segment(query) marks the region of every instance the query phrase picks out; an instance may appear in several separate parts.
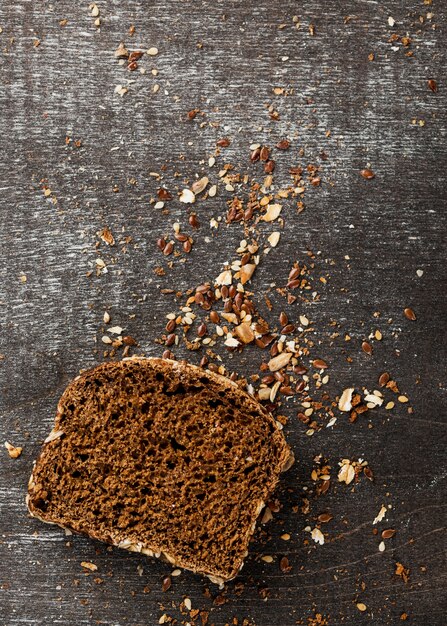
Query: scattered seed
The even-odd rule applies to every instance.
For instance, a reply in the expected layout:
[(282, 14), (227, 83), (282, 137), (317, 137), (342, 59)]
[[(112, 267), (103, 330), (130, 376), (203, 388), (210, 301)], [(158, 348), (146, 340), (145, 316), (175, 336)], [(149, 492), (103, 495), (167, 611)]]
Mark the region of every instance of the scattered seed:
[(269, 555), (265, 555), (261, 557), (264, 562), (268, 563), (272, 563), (274, 559), (273, 558), (273, 557)]
[(180, 202), (187, 204), (191, 204), (195, 202), (195, 194), (189, 189), (184, 189), (181, 193), (179, 198)]
[(282, 327), (283, 326), (288, 324), (288, 317), (286, 313), (285, 312), (281, 312), (279, 316), (279, 321)]
[(396, 531), (397, 530), (389, 528), (391, 529), (387, 529), (383, 530), (381, 535), (383, 539), (387, 539), (392, 538), (396, 533)]
[(407, 396), (403, 395), (399, 395), (398, 397), (398, 401), (401, 403), (407, 403), (409, 400)]
[(375, 176), (374, 172), (372, 170), (368, 169), (362, 169), (360, 173), (362, 177), (368, 180), (373, 179)]
[(284, 139), (282, 140), (276, 144), (276, 148), (280, 150), (287, 150), (290, 146), (290, 141), (286, 140), (288, 139)]
[(412, 321), (415, 321), (416, 319), (416, 315), (414, 311), (410, 308), (405, 308), (404, 310), (404, 314), (406, 318)]
[(168, 576), (164, 578), (162, 584), (162, 591), (165, 592), (169, 590), (170, 588), (172, 583), (171, 578), (172, 577)]
[(390, 376), (388, 372), (383, 372), (380, 376), (378, 382), (381, 387), (385, 386), (389, 381), (390, 380)]
[(94, 563), (90, 562), (83, 561), (81, 564), (82, 567), (91, 571), (96, 571), (98, 568)]
[(170, 255), (173, 251), (174, 247), (173, 243), (171, 241), (167, 243), (163, 249), (163, 254), (166, 256)]
[(327, 363), (322, 359), (314, 359), (312, 363), (315, 368), (318, 369), (325, 369), (329, 367)]
[(356, 605), (359, 610), (359, 611), (363, 612), (367, 610), (367, 608), (365, 604), (361, 603), (357, 603), (357, 605)]
[(221, 139), (219, 139), (216, 143), (216, 145), (220, 147), (227, 147), (229, 146), (231, 142), (230, 142), (229, 138), (225, 137)]
[(282, 352), (270, 360), (268, 364), (269, 370), (273, 372), (277, 371), (286, 366), (289, 362), (292, 356), (291, 353)]
[(192, 605), (191, 600), (189, 598), (185, 598), (184, 601), (184, 605), (187, 611), (191, 611)]
[(363, 341), (362, 344), (362, 349), (366, 354), (371, 355), (373, 350), (371, 344), (365, 341)]
[(158, 48), (154, 47), (152, 47), (147, 50), (147, 54), (150, 56), (155, 56), (159, 53)]
[(275, 231), (271, 233), (268, 238), (268, 241), (271, 247), (274, 248), (276, 247), (280, 239), (280, 232), (276, 231)]
[(290, 539), (290, 535), (287, 533), (283, 533), (285, 534), (281, 535), (281, 539), (285, 541), (289, 541)]
[(21, 454), (23, 450), (23, 448), (21, 447), (17, 447), (13, 445), (9, 442), (5, 441), (4, 445), (7, 450), (10, 457), (14, 459), (18, 458)]
[(437, 83), (434, 79), (429, 79), (428, 81), (428, 85), (431, 91), (433, 92), (437, 92), (438, 88)]
[(292, 566), (289, 563), (288, 557), (284, 556), (280, 559), (280, 569), (283, 573), (287, 573), (291, 571), (292, 570)]
[(330, 513), (323, 513), (318, 516), (318, 521), (321, 523), (327, 523), (334, 518), (333, 517)]

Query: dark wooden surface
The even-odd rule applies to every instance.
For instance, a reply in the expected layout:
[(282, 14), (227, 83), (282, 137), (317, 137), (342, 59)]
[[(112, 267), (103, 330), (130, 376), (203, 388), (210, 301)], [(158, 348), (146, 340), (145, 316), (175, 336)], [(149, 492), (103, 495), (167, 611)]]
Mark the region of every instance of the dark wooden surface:
[[(439, 626), (445, 623), (445, 546), (446, 214), (445, 174), (446, 166), (445, 3), (340, 1), (152, 2), (99, 1), (101, 28), (96, 28), (87, 3), (4, 0), (0, 5), (0, 247), (0, 366), (1, 440), (24, 447), (21, 457), (12, 461), (4, 449), (0, 457), (0, 624), (133, 625), (157, 624), (163, 614), (188, 621), (176, 607), (186, 595), (194, 608), (209, 611), (209, 624), (253, 623), (259, 626), (306, 624), (318, 614), (329, 624), (398, 624), (405, 613), (409, 624)], [(283, 286), (292, 261), (305, 261), (307, 249), (317, 254), (313, 279), (321, 299), (313, 304), (296, 303), (286, 309), (294, 320), (303, 312), (315, 322), (314, 339), (331, 366), (329, 388), (334, 396), (347, 386), (376, 388), (379, 373), (389, 370), (412, 405), (373, 411), (352, 424), (341, 414), (335, 426), (306, 437), (307, 427), (297, 420), (295, 403), (280, 408), (291, 418), (285, 432), (297, 455), (297, 465), (285, 476), (279, 495), (283, 507), (254, 543), (240, 579), (242, 592), (231, 582), (225, 589), (226, 604), (216, 607), (217, 588), (198, 576), (183, 572), (164, 594), (160, 585), (170, 566), (49, 528), (28, 517), (23, 500), (32, 464), (51, 425), (58, 398), (69, 378), (102, 359), (103, 311), (140, 342), (137, 352), (159, 356), (163, 348), (153, 342), (163, 332), (165, 314), (176, 309), (175, 296), (162, 294), (160, 289), (185, 289), (215, 277), (220, 267), (233, 256), (244, 231), (239, 224), (211, 231), (208, 220), (225, 213), (228, 192), (195, 206), (201, 223), (191, 255), (170, 269), (154, 243), (177, 220), (185, 224), (186, 207), (175, 200), (166, 215), (149, 203), (159, 185), (149, 174), (166, 165), (163, 183), (174, 191), (203, 171), (215, 182), (224, 162), (250, 172), (249, 145), (256, 142), (272, 145), (285, 136), (292, 140), (292, 150), (279, 156), (275, 184), (288, 184), (290, 165), (321, 164), (322, 187), (308, 192), (301, 215), (288, 202), (281, 244), (262, 261), (252, 286), (264, 314), (263, 295), (271, 283)], [(347, 486), (335, 480), (340, 458), (367, 459), (376, 479)], [(148, 73), (128, 72), (113, 56), (122, 39), (131, 50), (158, 47), (159, 55), (141, 60)], [(216, 348), (227, 366), (244, 374), (257, 373), (262, 354), (253, 347), (233, 357), (221, 346)], [(332, 467), (332, 486), (325, 498), (316, 498), (311, 472), (320, 453)], [(316, 545), (304, 530), (325, 510), (335, 518), (324, 526), (325, 546)], [(371, 358), (359, 346), (377, 327), (384, 333)], [(232, 140), (211, 171), (206, 163), (222, 135)], [(392, 506), (375, 537), (372, 522), (382, 504)], [(118, 243), (108, 248), (96, 234), (107, 225)], [(99, 256), (106, 262), (108, 274), (87, 276)], [(381, 530), (392, 527), (398, 531), (379, 553)], [(285, 301), (271, 288), (275, 320)], [(408, 583), (395, 574), (396, 562), (410, 569)], [(87, 577), (80, 561), (94, 561), (99, 571)], [(281, 573), (278, 562), (283, 554), (289, 557), (291, 572)], [(197, 363), (201, 355), (177, 349), (175, 354)], [(412, 39), (409, 47), (389, 40), (393, 33)], [(377, 176), (369, 182), (358, 172), (369, 165)], [(403, 317), (404, 306), (416, 310), (416, 323)], [(195, 107), (206, 113), (189, 122), (186, 113)], [(121, 98), (114, 89), (130, 80), (128, 93)], [(331, 320), (337, 320), (340, 338), (331, 340)], [(269, 118), (269, 103), (281, 114), (278, 122)], [(302, 514), (303, 497), (310, 497), (310, 512)], [(274, 86), (293, 91), (286, 96), (273, 94)], [(428, 88), (429, 78), (439, 83), (436, 94)], [(166, 267), (164, 278), (153, 273), (156, 266)], [(273, 564), (259, 560), (265, 554), (274, 555)], [(285, 531), (292, 536), (288, 543), (279, 538)]]

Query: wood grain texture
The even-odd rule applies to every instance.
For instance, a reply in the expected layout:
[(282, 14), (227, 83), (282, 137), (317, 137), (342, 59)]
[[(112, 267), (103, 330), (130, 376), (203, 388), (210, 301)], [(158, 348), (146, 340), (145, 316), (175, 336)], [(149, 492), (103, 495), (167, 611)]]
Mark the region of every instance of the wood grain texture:
[[(441, 626), (444, 622), (445, 548), (446, 192), (445, 3), (356, 1), (150, 2), (99, 1), (101, 28), (96, 28), (86, 3), (4, 0), (0, 5), (0, 252), (0, 439), (25, 447), (21, 458), (12, 461), (4, 450), (0, 457), (0, 624), (34, 624), (136, 626), (156, 624), (163, 613), (185, 620), (175, 606), (187, 595), (193, 607), (210, 611), (209, 623), (221, 625), (245, 618), (258, 626), (305, 624), (318, 612), (331, 624), (397, 624), (404, 612), (412, 626)], [(305, 259), (308, 249), (318, 253), (314, 278), (329, 277), (318, 303), (291, 305), (289, 315), (309, 314), (316, 323), (315, 342), (321, 342), (321, 356), (331, 362), (329, 389), (334, 395), (349, 386), (374, 388), (379, 373), (388, 369), (410, 397), (414, 413), (399, 405), (391, 414), (381, 409), (351, 425), (340, 416), (335, 427), (307, 437), (293, 405), (280, 408), (292, 418), (285, 431), (299, 461), (284, 479), (279, 495), (283, 508), (266, 528), (267, 544), (256, 541), (239, 580), (246, 585), (239, 595), (234, 582), (227, 586), (222, 607), (212, 601), (219, 592), (194, 575), (183, 572), (163, 594), (160, 581), (171, 570), (164, 565), (46, 527), (27, 516), (23, 498), (33, 461), (51, 427), (58, 396), (77, 371), (100, 361), (103, 310), (139, 342), (141, 353), (160, 356), (162, 348), (154, 343), (177, 300), (160, 289), (185, 289), (216, 276), (216, 269), (231, 258), (244, 232), (237, 224), (211, 231), (208, 220), (224, 213), (224, 193), (196, 207), (202, 225), (191, 255), (170, 271), (154, 243), (177, 220), (185, 224), (186, 207), (172, 201), (167, 215), (150, 205), (159, 183), (148, 174), (166, 165), (163, 182), (174, 191), (182, 180), (209, 170), (206, 163), (222, 135), (232, 139), (213, 173), (227, 161), (249, 171), (249, 146), (253, 141), (272, 145), (285, 136), (292, 140), (292, 151), (277, 157), (277, 184), (288, 184), (290, 164), (321, 164), (322, 186), (308, 194), (303, 214), (289, 207), (280, 246), (264, 259), (252, 284), (262, 310), (262, 295), (272, 282), (283, 286), (292, 261)], [(323, 454), (335, 469), (340, 458), (366, 458), (375, 473), (375, 483), (363, 480), (353, 489), (335, 483), (324, 499), (312, 500), (308, 516), (293, 510), (314, 487), (310, 475), (318, 454)], [(141, 60), (148, 73), (128, 72), (113, 57), (120, 40), (133, 50), (158, 46), (159, 56)], [(305, 544), (304, 528), (326, 509), (333, 514), (324, 546)], [(228, 367), (249, 375), (258, 370), (261, 354), (249, 348), (240, 356), (218, 350)], [(385, 526), (399, 531), (380, 554), (372, 522), (383, 503), (392, 504)], [(385, 336), (370, 357), (361, 352), (359, 343), (379, 326)], [(330, 339), (331, 319), (353, 338), (350, 345)], [(114, 233), (118, 245), (109, 249), (96, 235), (106, 225)], [(94, 561), (102, 584), (82, 572), (80, 561)], [(87, 276), (99, 255), (107, 264), (108, 274)], [(396, 561), (411, 569), (408, 584), (394, 574)], [(392, 33), (411, 37), (410, 48), (389, 40)], [(408, 305), (417, 312), (417, 322), (407, 321), (401, 312)], [(277, 562), (287, 554), (293, 571), (283, 574)], [(377, 176), (369, 182), (358, 172), (369, 165)], [(175, 354), (198, 363), (199, 355), (178, 349)], [(196, 107), (206, 114), (190, 122), (186, 113)], [(268, 103), (280, 112), (279, 122), (269, 119)], [(286, 97), (273, 95), (275, 85), (294, 92)], [(117, 84), (129, 86), (124, 98), (113, 92)], [(436, 94), (426, 86), (430, 78), (440, 84)], [(276, 556), (271, 565), (259, 559), (265, 553)], [(167, 269), (164, 278), (153, 273), (159, 264)], [(265, 587), (271, 592), (265, 602), (258, 592)], [(291, 19), (297, 14), (302, 25), (298, 30)], [(285, 531), (292, 536), (288, 543), (279, 538)]]

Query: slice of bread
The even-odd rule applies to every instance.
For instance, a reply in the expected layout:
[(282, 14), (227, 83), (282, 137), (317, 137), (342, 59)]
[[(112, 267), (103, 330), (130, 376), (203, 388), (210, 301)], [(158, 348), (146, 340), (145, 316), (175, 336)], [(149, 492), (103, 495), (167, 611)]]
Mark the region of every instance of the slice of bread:
[(133, 358), (101, 365), (80, 375), (67, 387), (58, 405), (54, 429), (47, 438), (29, 483), (28, 506), (32, 516), (123, 548), (166, 559), (174, 565), (205, 574), (214, 582), (221, 583), (235, 577), (242, 566), (258, 515), (278, 482), (279, 474), (292, 465), (293, 457), (281, 431), (272, 416), (249, 395), (227, 378), (185, 363), (153, 358)]

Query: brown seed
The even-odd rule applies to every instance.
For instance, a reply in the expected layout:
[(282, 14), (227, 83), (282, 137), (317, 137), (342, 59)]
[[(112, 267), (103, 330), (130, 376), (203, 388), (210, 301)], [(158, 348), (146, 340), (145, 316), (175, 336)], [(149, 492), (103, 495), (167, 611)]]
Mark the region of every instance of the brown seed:
[(326, 523), (333, 519), (333, 516), (329, 513), (323, 513), (318, 516), (318, 521), (322, 523)]
[(251, 257), (251, 253), (248, 252), (243, 255), (241, 259), (241, 264), (242, 266), (247, 264), (250, 261)]
[(237, 290), (235, 285), (232, 285), (229, 287), (228, 294), (230, 298), (234, 298), (236, 296)]
[(368, 467), (365, 467), (363, 471), (365, 476), (371, 481), (374, 479), (372, 470), (367, 466)]
[(275, 381), (275, 376), (271, 374), (264, 376), (261, 381), (262, 383), (268, 385)]
[(138, 64), (135, 60), (127, 65), (127, 69), (130, 71), (134, 71), (138, 68)]
[(326, 480), (325, 482), (324, 480), (320, 488), (320, 493), (323, 494), (327, 492), (330, 486), (330, 480)]
[(293, 370), (295, 374), (300, 375), (304, 374), (308, 371), (307, 368), (302, 365), (296, 365)]
[(389, 528), (391, 529), (387, 529), (383, 530), (381, 535), (383, 539), (387, 539), (392, 538), (396, 533), (396, 531), (397, 530)]
[(285, 556), (280, 559), (280, 569), (283, 573), (287, 573), (291, 571), (292, 570), (292, 566), (289, 563), (289, 561), (287, 557)]
[(170, 319), (166, 325), (165, 330), (169, 333), (170, 333), (175, 329), (176, 325), (176, 323), (174, 319), (171, 320)]
[(286, 313), (282, 311), (279, 316), (279, 321), (282, 327), (288, 324), (289, 319)]
[(293, 324), (286, 324), (281, 330), (281, 334), (290, 334), (294, 332), (295, 330), (295, 325)]
[(270, 350), (270, 354), (273, 358), (274, 357), (279, 353), (278, 347), (276, 342), (271, 346)]
[(200, 363), (200, 367), (204, 368), (209, 362), (208, 358), (205, 356), (204, 355), (201, 359)]
[(172, 195), (169, 191), (163, 188), (159, 188), (157, 191), (157, 195), (159, 199), (164, 201), (171, 200), (173, 196)]
[(137, 343), (135, 339), (131, 336), (124, 336), (123, 339), (123, 343), (127, 346), (132, 346), (137, 345)]
[(181, 241), (179, 242), (184, 242), (188, 240), (188, 236), (186, 234), (180, 233), (176, 233), (174, 236), (176, 240)]
[(262, 146), (262, 147), (260, 150), (260, 160), (263, 161), (267, 161), (269, 157), (269, 151), (268, 147), (264, 146)]
[(173, 251), (173, 249), (174, 247), (172, 242), (168, 242), (164, 248), (163, 250), (163, 254), (166, 256), (170, 255)]
[(230, 142), (229, 138), (225, 137), (221, 139), (219, 139), (216, 143), (216, 145), (220, 147), (227, 147), (229, 146), (231, 142)]
[(163, 251), (166, 245), (166, 242), (164, 238), (161, 238), (157, 239), (157, 245), (160, 250)]
[(185, 253), (189, 253), (191, 251), (192, 247), (191, 241), (187, 240), (183, 243), (183, 249)]
[(175, 358), (173, 354), (170, 350), (165, 350), (162, 355), (162, 358), (165, 359), (169, 359), (173, 360)]
[(294, 392), (291, 387), (287, 385), (284, 385), (279, 388), (280, 393), (281, 393), (286, 396), (290, 396), (294, 395)]
[(199, 337), (203, 337), (207, 332), (207, 328), (205, 323), (201, 323), (198, 328), (197, 331), (197, 333)]
[(329, 367), (327, 363), (323, 360), (321, 359), (314, 359), (312, 363), (315, 368), (318, 369), (325, 369)]
[(210, 312), (210, 319), (212, 323), (218, 324), (220, 320), (220, 318), (217, 312), (213, 310), (213, 311)]
[(368, 169), (362, 169), (360, 173), (362, 177), (368, 180), (372, 179), (375, 177), (375, 173), (372, 170)]
[(373, 352), (372, 345), (365, 341), (363, 341), (361, 346), (363, 351), (367, 354), (370, 355), (372, 355), (372, 350)]
[(295, 280), (291, 280), (287, 283), (287, 287), (291, 289), (294, 289), (300, 285), (301, 281), (298, 279), (293, 279)]
[(166, 346), (170, 346), (174, 344), (176, 336), (173, 332), (166, 337), (165, 344)]
[(276, 144), (276, 148), (280, 150), (287, 150), (290, 146), (290, 142), (286, 139), (284, 139), (282, 140)]
[(379, 385), (383, 387), (384, 386), (387, 384), (390, 379), (390, 375), (386, 372), (383, 372), (380, 376), (378, 381)]
[(141, 51), (134, 51), (132, 52), (131, 52), (128, 58), (129, 62), (137, 61), (138, 60), (143, 56), (143, 52)]
[(300, 270), (298, 267), (294, 267), (289, 273), (288, 277), (289, 281), (292, 280), (293, 280), (299, 276), (300, 274)]
[(251, 152), (250, 158), (251, 162), (255, 162), (259, 160), (260, 158), (260, 148), (257, 148)]
[(198, 292), (197, 292), (194, 297), (195, 302), (200, 305), (202, 305), (205, 301), (205, 299), (202, 293)]
[(196, 213), (195, 215), (194, 213), (190, 215), (188, 220), (190, 225), (194, 228), (198, 228), (199, 227), (199, 223)]
[(416, 315), (414, 311), (410, 308), (405, 308), (404, 310), (404, 314), (406, 318), (412, 321), (415, 321), (416, 319)]
[(172, 583), (171, 578), (172, 577), (168, 576), (164, 578), (162, 584), (162, 591), (165, 592), (169, 590), (170, 588)]
[(265, 164), (264, 168), (264, 172), (269, 174), (273, 172), (275, 169), (276, 164), (274, 160), (268, 160)]
[(222, 297), (224, 300), (228, 298), (229, 296), (229, 290), (227, 286), (225, 285), (224, 284), (221, 288), (221, 293)]
[(304, 380), (300, 380), (296, 385), (296, 387), (295, 388), (297, 393), (301, 393), (305, 388), (306, 384)]
[(432, 92), (437, 92), (438, 88), (437, 83), (434, 79), (429, 79), (428, 81), (428, 85)]

